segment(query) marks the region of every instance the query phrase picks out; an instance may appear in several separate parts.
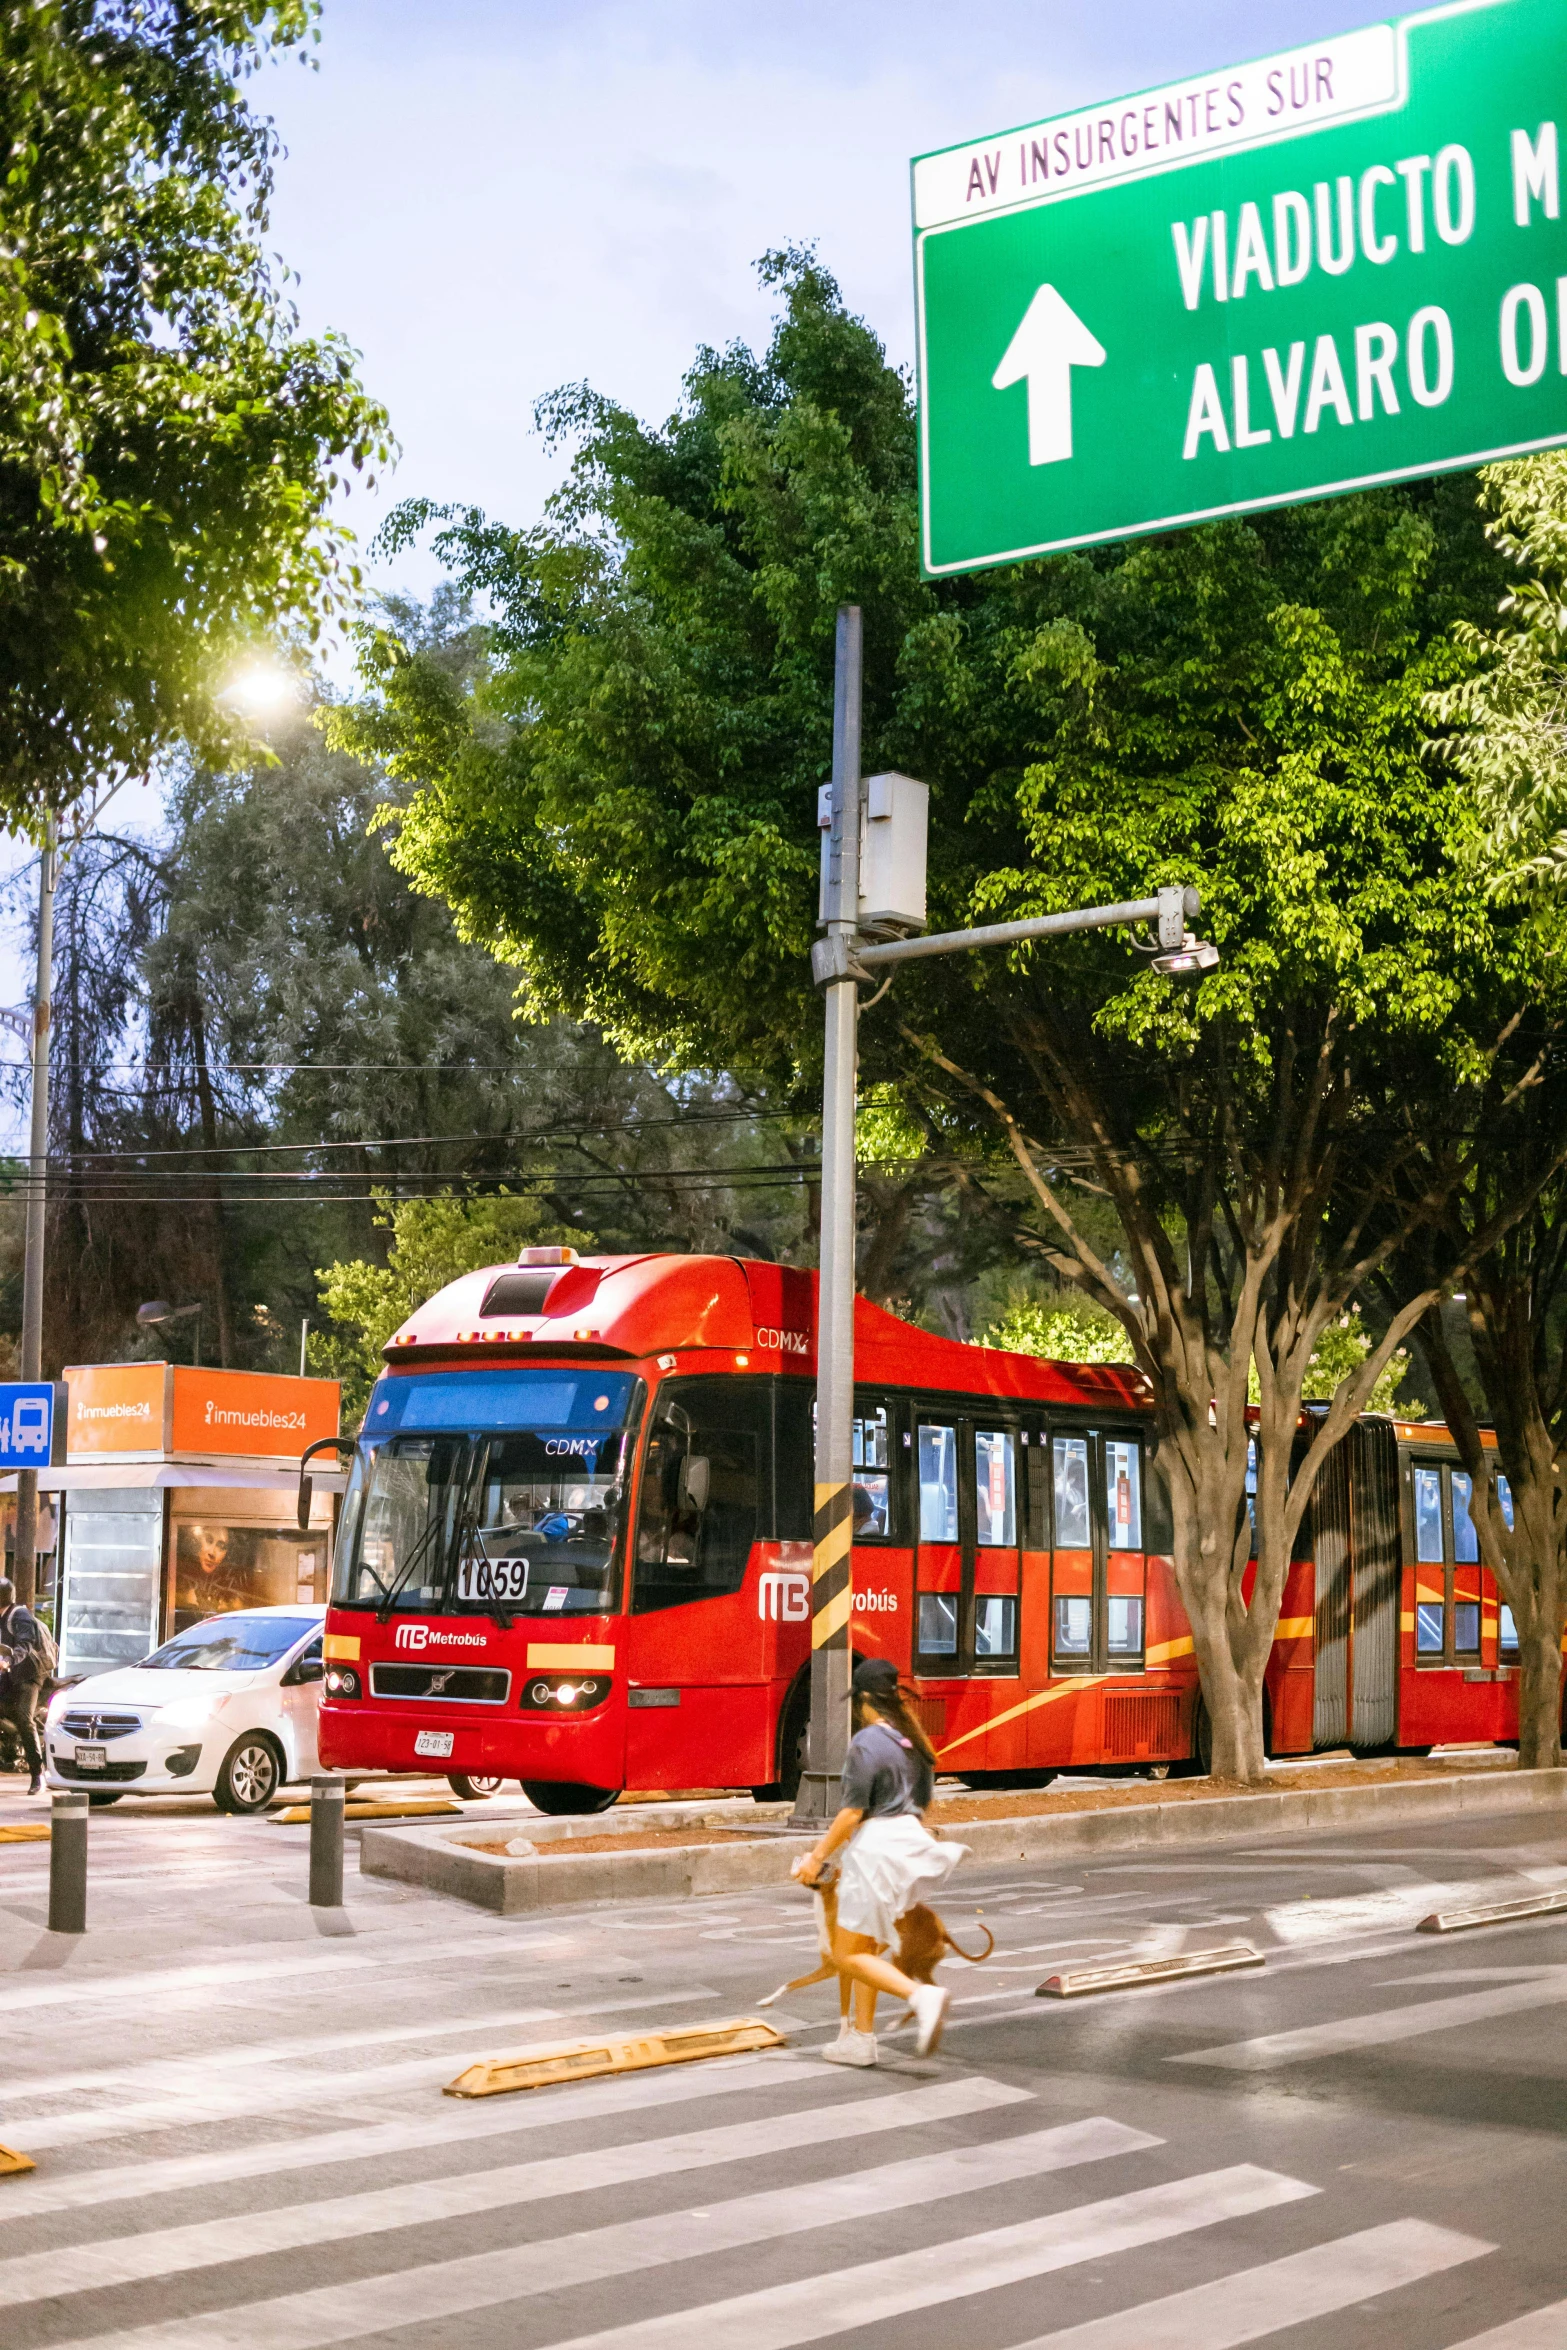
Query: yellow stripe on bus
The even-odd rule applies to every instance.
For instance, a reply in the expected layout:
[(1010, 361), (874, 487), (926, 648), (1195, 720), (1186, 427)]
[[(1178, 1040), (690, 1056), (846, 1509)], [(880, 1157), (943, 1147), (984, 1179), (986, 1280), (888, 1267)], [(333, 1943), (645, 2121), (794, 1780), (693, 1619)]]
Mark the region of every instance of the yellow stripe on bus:
[(1150, 1670), (1167, 1664), (1173, 1660), (1193, 1653), (1194, 1643), (1192, 1636), (1188, 1636), (1150, 1647), (1145, 1651), (1145, 1667)]
[(613, 1645), (529, 1643), (527, 1650), (527, 1669), (594, 1670), (613, 1671), (617, 1652)]
[(1275, 1639), (1310, 1637), (1314, 1628), (1313, 1618), (1309, 1616), (1292, 1618), (1280, 1618), (1276, 1626)]
[(989, 1731), (1030, 1712), (1041, 1706), (1097, 1685), (1110, 1676), (1082, 1676), (1050, 1687), (989, 1719), (972, 1730), (938, 1748), (938, 1759), (948, 1755)]

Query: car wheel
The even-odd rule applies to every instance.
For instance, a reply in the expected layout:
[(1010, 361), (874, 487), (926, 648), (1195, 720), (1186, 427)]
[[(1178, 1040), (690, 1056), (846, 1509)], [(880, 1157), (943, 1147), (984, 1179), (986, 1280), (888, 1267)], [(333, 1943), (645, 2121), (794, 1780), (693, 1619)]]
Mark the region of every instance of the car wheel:
[(575, 1816), (596, 1814), (605, 1811), (617, 1801), (620, 1791), (601, 1789), (575, 1783), (522, 1781), (522, 1791), (538, 1811), (550, 1816)]
[(486, 1799), (500, 1792), (506, 1781), (500, 1776), (475, 1775), (451, 1772), (448, 1776), (448, 1783), (454, 1794), (464, 1800)]
[(88, 1799), (90, 1808), (99, 1808), (114, 1804), (123, 1800), (123, 1790), (109, 1791), (90, 1791)]
[(282, 1776), (281, 1758), (273, 1742), (263, 1733), (246, 1733), (237, 1740), (222, 1764), (214, 1790), (214, 1803), (222, 1812), (247, 1815), (262, 1810), (278, 1790)]

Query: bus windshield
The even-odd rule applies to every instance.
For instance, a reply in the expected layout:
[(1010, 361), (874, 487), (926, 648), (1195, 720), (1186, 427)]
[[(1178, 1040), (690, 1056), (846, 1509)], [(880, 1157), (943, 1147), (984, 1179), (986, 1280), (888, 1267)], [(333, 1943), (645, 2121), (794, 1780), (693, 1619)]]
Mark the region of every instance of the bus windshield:
[(603, 1612), (617, 1605), (622, 1523), (642, 1384), (628, 1374), (542, 1369), (423, 1375), (381, 1381), (373, 1394), (344, 1507), (334, 1577), (333, 1604), (393, 1611), (566, 1615)]

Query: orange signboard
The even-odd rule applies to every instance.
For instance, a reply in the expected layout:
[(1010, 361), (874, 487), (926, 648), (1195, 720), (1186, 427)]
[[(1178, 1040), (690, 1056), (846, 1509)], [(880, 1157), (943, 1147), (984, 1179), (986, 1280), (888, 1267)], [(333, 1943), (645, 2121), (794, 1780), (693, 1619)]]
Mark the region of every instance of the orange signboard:
[(148, 1363), (73, 1367), (64, 1372), (69, 1389), (67, 1460), (75, 1463), (110, 1457), (142, 1460), (252, 1458), (296, 1460), (309, 1442), (338, 1433), (340, 1392), (337, 1382), (280, 1375)]
[(168, 1446), (168, 1365), (159, 1363), (67, 1367), (64, 1375), (68, 1388), (67, 1461), (89, 1461), (106, 1456), (148, 1458), (164, 1457)]
[(297, 1456), (311, 1441), (338, 1433), (340, 1392), (338, 1382), (271, 1374), (173, 1367), (171, 1448), (175, 1455)]

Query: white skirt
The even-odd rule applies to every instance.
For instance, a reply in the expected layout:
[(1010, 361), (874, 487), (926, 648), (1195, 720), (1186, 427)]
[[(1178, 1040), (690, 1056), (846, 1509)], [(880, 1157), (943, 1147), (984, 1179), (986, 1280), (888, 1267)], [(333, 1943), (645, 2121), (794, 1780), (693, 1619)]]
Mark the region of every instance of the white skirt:
[(837, 1923), (843, 1931), (870, 1937), (884, 1947), (897, 1941), (897, 1920), (946, 1880), (970, 1848), (959, 1843), (938, 1841), (915, 1815), (901, 1815), (864, 1821), (845, 1850), (838, 1884)]

